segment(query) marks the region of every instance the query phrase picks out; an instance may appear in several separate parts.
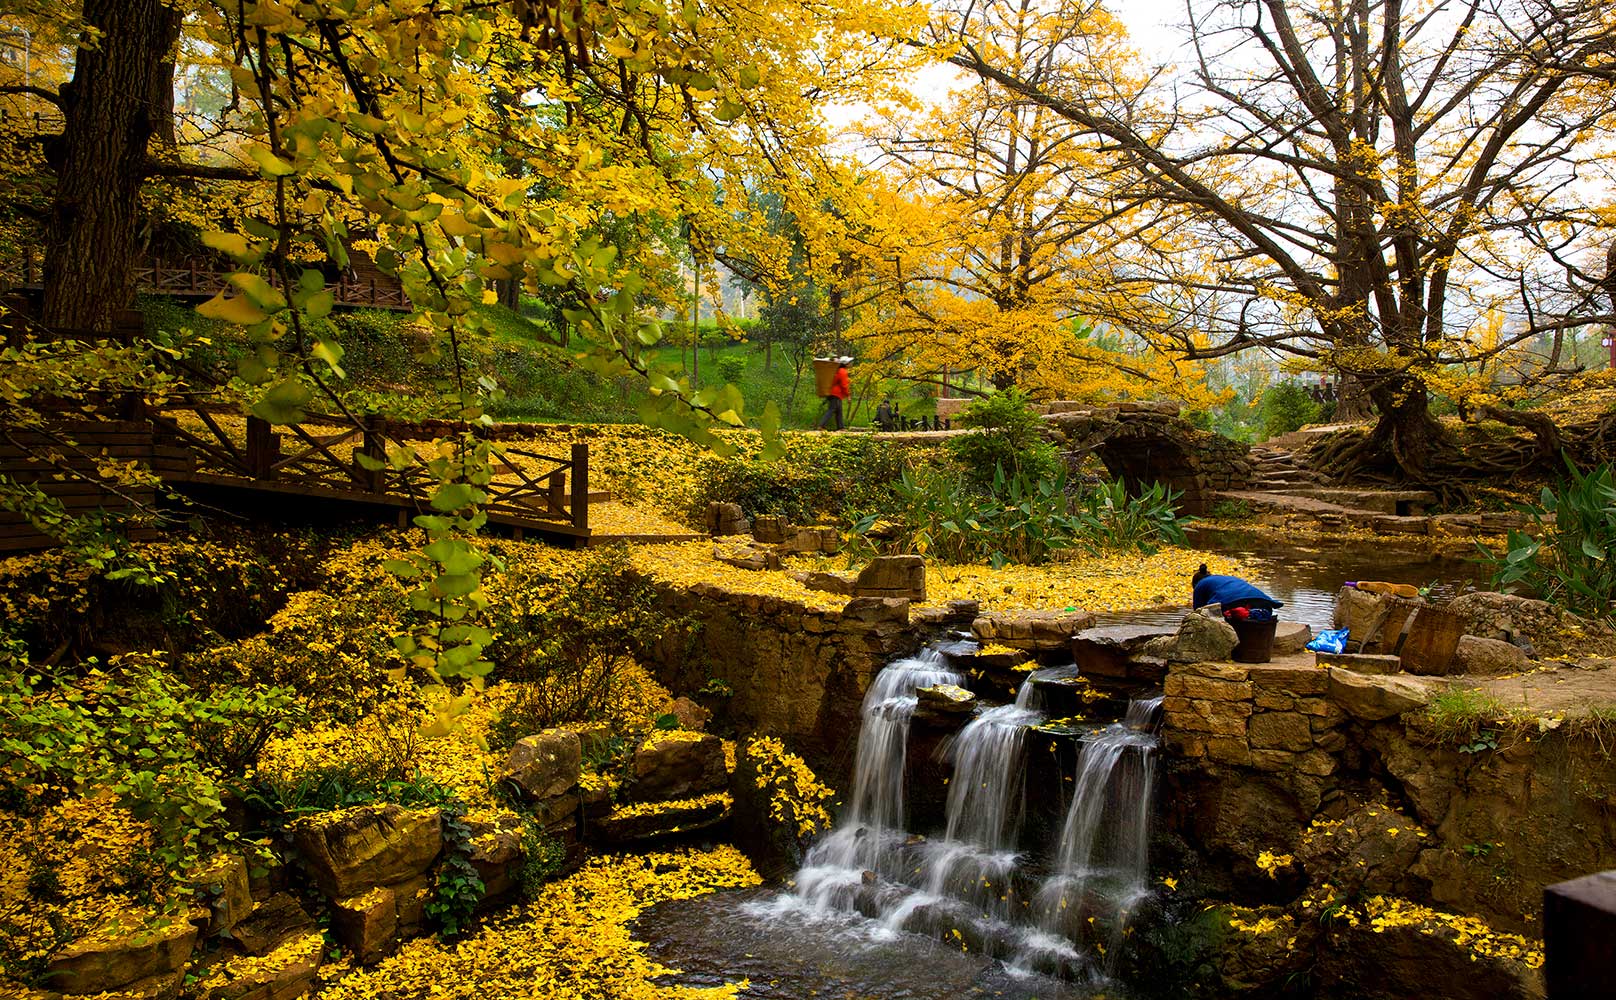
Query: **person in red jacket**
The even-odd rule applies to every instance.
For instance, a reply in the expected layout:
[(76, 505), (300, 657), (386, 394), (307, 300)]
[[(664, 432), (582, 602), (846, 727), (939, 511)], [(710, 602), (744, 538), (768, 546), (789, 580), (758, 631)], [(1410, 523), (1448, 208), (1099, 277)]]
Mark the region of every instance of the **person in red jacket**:
[(817, 424), (818, 429), (824, 429), (833, 418), (836, 431), (844, 429), (843, 412), (843, 404), (850, 394), (850, 384), (848, 372), (849, 358), (840, 358), (828, 394), (825, 398), (827, 407)]

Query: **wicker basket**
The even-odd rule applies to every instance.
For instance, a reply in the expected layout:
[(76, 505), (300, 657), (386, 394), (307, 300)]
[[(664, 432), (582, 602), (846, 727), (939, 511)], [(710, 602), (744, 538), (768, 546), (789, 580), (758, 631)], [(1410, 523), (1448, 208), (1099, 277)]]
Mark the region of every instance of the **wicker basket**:
[(1447, 673), (1464, 628), (1464, 620), (1446, 607), (1436, 607), (1427, 605), (1417, 610), (1399, 658), (1403, 669), (1411, 673), (1426, 675), (1443, 675)]

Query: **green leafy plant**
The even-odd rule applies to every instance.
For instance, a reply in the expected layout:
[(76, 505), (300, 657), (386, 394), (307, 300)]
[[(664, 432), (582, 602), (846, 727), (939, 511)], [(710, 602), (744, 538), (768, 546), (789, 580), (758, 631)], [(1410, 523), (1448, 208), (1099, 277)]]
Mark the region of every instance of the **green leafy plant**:
[(425, 905), (426, 916), (438, 926), (441, 937), (453, 938), (463, 934), (471, 924), (477, 906), (484, 894), (486, 886), (470, 860), (473, 849), (471, 843), (471, 829), (465, 818), (464, 806), (457, 801), (441, 808), (444, 851), (440, 859), (433, 895)]
[(501, 748), (537, 731), (568, 721), (605, 721), (622, 682), (620, 668), (627, 658), (651, 644), (680, 632), (688, 623), (662, 612), (654, 588), (631, 569), (626, 552), (616, 548), (599, 551), (551, 601), (541, 603), (528, 612), (497, 621), (498, 641), (489, 649), (504, 679), (515, 682), (515, 694), (491, 729), (492, 741)]
[(565, 868), (567, 857), (566, 845), (559, 839), (548, 834), (536, 824), (530, 823), (524, 828), (521, 844), (523, 861), (518, 874), (518, 880), (524, 897), (530, 901), (536, 899), (543, 887), (554, 879)]
[[(1176, 494), (1156, 484), (1139, 497), (1129, 497), (1122, 481), (1103, 484), (1088, 492), (1071, 493), (1063, 469), (1047, 480), (1011, 474), (999, 467), (986, 490), (975, 490), (957, 475), (938, 470), (903, 475), (893, 489), (898, 508), (893, 514), (897, 548), (952, 562), (985, 561), (993, 565), (1045, 562), (1060, 550), (1081, 546), (1093, 551), (1132, 547), (1151, 552), (1157, 544), (1182, 544), (1183, 529), (1172, 508)], [(856, 522), (853, 533), (867, 533), (872, 522), (869, 516)]]
[(215, 694), (194, 691), (149, 658), (125, 656), (106, 668), (92, 665), (80, 679), (52, 676), (25, 667), (0, 675), (0, 800), (21, 805), (104, 789), (136, 817), (150, 822), (158, 836), (157, 860), (164, 871), (173, 873), (233, 836), (222, 818), (224, 783), (251, 764), (269, 736), (290, 730), (301, 717), (291, 690), (224, 688)]
[(975, 428), (978, 432), (949, 439), (949, 451), (965, 466), (970, 481), (984, 486), (992, 484), (1000, 469), (1012, 479), (1024, 477), (1035, 482), (1053, 478), (1061, 463), (1053, 446), (1044, 436), (1044, 420), (1031, 409), (1027, 396), (1012, 388), (971, 402), (955, 421), (962, 427)]
[(1603, 618), (1616, 616), (1616, 475), (1608, 462), (1583, 473), (1567, 459), (1568, 478), (1542, 490), (1538, 504), (1521, 507), (1534, 523), (1535, 534), (1520, 530), (1510, 531), (1502, 554), (1482, 547), (1483, 556), (1493, 567), (1492, 585), (1497, 589), (1530, 588), (1544, 599), (1576, 612)]

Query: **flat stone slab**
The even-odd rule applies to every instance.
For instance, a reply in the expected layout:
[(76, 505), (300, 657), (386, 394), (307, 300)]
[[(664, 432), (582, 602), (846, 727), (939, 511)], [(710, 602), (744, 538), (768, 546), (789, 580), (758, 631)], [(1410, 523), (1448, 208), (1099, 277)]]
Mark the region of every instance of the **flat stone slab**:
[(1177, 632), (1177, 625), (1159, 625), (1139, 624), (1102, 626), (1084, 629), (1073, 636), (1073, 643), (1083, 642), (1104, 647), (1119, 647), (1132, 650), (1142, 647), (1149, 639)]
[(1339, 667), (1362, 674), (1387, 675), (1401, 672), (1400, 657), (1393, 655), (1338, 653), (1316, 653), (1319, 666)]

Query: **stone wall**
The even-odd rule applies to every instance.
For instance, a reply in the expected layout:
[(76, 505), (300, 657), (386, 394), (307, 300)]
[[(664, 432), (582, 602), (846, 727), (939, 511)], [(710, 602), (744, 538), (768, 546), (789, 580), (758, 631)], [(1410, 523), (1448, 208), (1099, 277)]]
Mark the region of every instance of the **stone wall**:
[[(1543, 885), (1616, 866), (1616, 771), (1598, 740), (1546, 730), (1497, 735), (1498, 748), (1468, 748), (1432, 733), (1421, 710), (1430, 688), (1407, 676), (1362, 674), (1339, 668), (1197, 663), (1172, 666), (1164, 684), (1164, 829), (1200, 863), (1198, 870), (1234, 897), (1271, 896), (1284, 886), (1254, 866), (1262, 851), (1302, 854), (1310, 825), (1382, 808), (1381, 850), (1409, 852), (1393, 883), (1376, 889), (1480, 917), (1496, 928), (1535, 936)], [(1308, 879), (1335, 878), (1338, 872), (1308, 870)]]
[(672, 691), (698, 692), (714, 679), (724, 682), (733, 694), (707, 702), (722, 724), (741, 732), (766, 733), (821, 749), (844, 746), (849, 756), (858, 727), (858, 708), (871, 679), (889, 660), (919, 648), (921, 623), (912, 623), (908, 599), (855, 597), (838, 609), (818, 609), (781, 597), (735, 593), (707, 583), (685, 588), (653, 581), (666, 613), (694, 618), (700, 626), (693, 640), (670, 637), (648, 652), (647, 664)]

